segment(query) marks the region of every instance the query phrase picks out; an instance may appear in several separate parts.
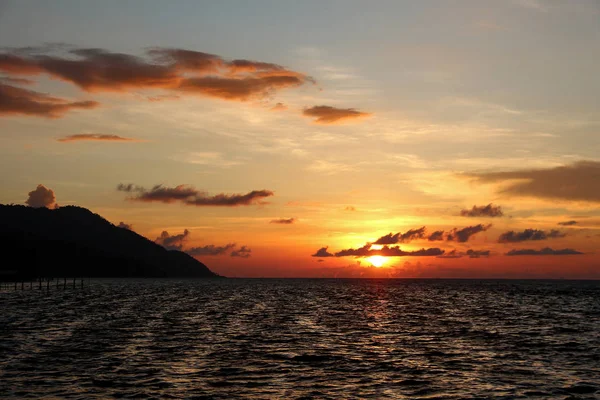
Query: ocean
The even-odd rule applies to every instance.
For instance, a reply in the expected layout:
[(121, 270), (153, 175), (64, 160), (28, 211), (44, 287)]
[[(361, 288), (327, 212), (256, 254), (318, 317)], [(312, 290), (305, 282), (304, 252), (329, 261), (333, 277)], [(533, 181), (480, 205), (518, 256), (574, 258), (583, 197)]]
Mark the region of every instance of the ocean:
[(425, 280), (277, 279), (225, 279), (215, 280), (91, 280), (82, 288), (31, 290), (0, 290), (0, 398), (49, 398), (266, 399), (600, 399), (600, 281)]

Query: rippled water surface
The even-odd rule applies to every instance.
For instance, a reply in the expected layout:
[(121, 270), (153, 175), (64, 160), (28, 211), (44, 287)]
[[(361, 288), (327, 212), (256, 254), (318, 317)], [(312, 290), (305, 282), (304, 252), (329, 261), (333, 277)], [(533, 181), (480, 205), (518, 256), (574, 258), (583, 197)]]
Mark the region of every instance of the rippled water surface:
[(355, 398), (440, 399), (482, 398), (600, 399), (600, 282), (541, 281), (353, 280), (227, 280), (209, 281), (150, 281), (120, 280), (92, 281), (85, 289), (0, 290), (0, 398), (174, 398), (219, 399), (248, 398), (264, 399)]

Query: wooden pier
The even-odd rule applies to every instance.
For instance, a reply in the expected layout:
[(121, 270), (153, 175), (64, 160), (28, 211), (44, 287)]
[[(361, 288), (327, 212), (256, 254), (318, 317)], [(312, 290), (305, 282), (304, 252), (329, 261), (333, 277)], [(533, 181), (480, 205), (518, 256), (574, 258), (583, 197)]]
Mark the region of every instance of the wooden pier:
[(52, 278), (45, 278), (39, 277), (37, 278), (21, 279), (17, 280), (5, 281), (0, 281), (0, 290), (40, 290), (44, 289), (49, 290), (52, 288), (65, 290), (70, 289), (84, 288), (85, 278), (76, 277)]

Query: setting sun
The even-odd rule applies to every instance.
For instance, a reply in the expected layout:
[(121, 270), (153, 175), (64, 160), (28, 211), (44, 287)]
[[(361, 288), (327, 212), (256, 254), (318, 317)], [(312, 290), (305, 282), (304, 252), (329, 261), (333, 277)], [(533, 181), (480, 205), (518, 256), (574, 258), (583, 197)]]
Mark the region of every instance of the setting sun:
[(374, 266), (378, 268), (382, 266), (386, 261), (386, 257), (375, 255), (377, 256), (372, 256), (368, 258), (368, 261)]

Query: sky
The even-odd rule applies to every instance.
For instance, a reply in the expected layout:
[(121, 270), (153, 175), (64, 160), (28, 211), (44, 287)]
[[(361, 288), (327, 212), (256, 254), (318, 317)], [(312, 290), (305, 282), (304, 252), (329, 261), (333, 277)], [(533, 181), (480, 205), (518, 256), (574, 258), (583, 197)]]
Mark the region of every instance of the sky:
[(600, 74), (600, 3), (530, 0), (482, 1), (175, 1), (7, 1), (0, 3), (0, 203), (27, 204), (34, 207), (81, 206), (170, 249), (184, 250), (218, 273), (230, 277), (565, 278), (600, 279)]

